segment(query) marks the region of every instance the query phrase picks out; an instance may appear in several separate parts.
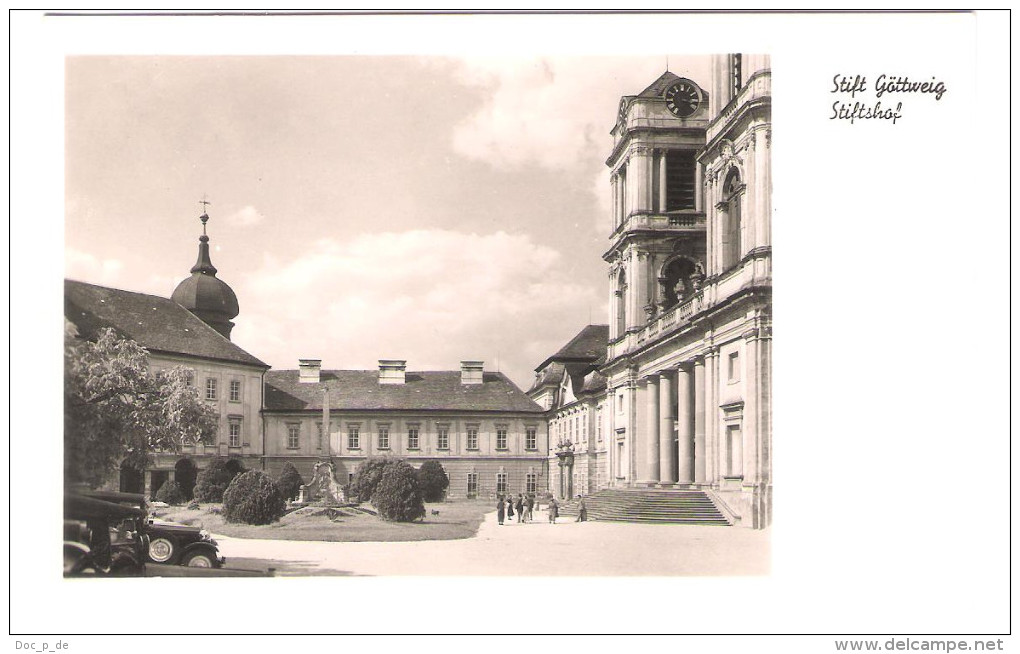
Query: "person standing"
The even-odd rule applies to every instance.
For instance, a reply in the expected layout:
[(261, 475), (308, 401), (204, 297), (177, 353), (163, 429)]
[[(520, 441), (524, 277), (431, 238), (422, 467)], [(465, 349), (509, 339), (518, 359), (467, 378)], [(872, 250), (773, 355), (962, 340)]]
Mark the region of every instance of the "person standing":
[(523, 494), (519, 494), (516, 503), (515, 508), (517, 513), (518, 519), (518, 523), (524, 522), (524, 503)]
[(548, 513), (549, 517), (549, 521), (551, 524), (555, 524), (556, 519), (558, 516), (558, 504), (554, 497), (550, 501)]
[(498, 496), (497, 503), (497, 517), (498, 523), (501, 527), (504, 523), (505, 515), (505, 508), (502, 496)]
[(579, 508), (578, 516), (576, 522), (582, 522), (587, 521), (587, 511), (585, 501), (583, 497), (579, 498)]
[(512, 522), (514, 515), (514, 500), (512, 495), (508, 495), (506, 499), (506, 514), (508, 521)]
[(533, 520), (533, 511), (535, 502), (535, 498), (530, 494), (526, 497), (525, 501), (526, 521), (531, 523)]

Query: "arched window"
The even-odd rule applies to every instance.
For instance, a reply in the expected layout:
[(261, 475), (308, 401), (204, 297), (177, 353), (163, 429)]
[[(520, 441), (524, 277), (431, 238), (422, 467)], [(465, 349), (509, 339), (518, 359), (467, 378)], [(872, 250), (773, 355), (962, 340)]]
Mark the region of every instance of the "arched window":
[(625, 272), (621, 269), (618, 275), (615, 294), (616, 298), (616, 336), (622, 335), (626, 330), (626, 295), (627, 285)]
[(743, 253), (742, 242), (742, 229), (741, 204), (743, 196), (744, 186), (736, 169), (733, 169), (729, 174), (723, 187), (723, 193), (721, 205), (721, 233), (722, 237), (721, 250), (722, 269), (726, 270), (735, 265), (740, 259)]

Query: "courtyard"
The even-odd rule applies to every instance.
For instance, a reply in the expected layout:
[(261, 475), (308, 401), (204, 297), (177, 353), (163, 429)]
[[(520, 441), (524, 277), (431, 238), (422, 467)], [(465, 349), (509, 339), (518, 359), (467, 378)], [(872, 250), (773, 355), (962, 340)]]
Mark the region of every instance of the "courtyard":
[[(534, 523), (497, 525), (494, 510), (486, 514), (475, 536), (457, 540), (398, 542), (327, 542), (239, 538), (215, 535), (229, 568), (256, 570), (274, 569), (276, 576), (328, 575), (381, 576), (433, 575), (438, 576), (571, 576), (604, 575), (629, 576), (712, 575), (745, 576), (770, 574), (770, 531), (727, 527), (662, 524), (635, 524), (588, 521), (581, 524), (561, 517), (555, 525), (548, 523), (546, 511), (536, 511)], [(513, 567), (503, 564), (512, 553)]]

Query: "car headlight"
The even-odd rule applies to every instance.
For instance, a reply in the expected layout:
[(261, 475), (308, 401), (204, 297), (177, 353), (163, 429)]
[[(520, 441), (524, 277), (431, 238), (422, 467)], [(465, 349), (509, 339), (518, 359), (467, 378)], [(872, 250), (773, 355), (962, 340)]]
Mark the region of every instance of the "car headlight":
[(210, 541), (212, 540), (210, 532), (206, 530), (202, 529), (199, 534), (201, 539), (206, 541)]

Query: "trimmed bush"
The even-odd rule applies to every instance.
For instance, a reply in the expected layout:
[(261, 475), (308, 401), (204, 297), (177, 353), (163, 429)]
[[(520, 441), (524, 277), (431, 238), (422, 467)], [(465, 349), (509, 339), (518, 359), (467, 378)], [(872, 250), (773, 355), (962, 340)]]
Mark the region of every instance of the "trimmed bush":
[(370, 501), (386, 467), (397, 460), (390, 457), (369, 457), (358, 468), (350, 486), (350, 495), (357, 496), (360, 502)]
[(170, 505), (176, 505), (185, 501), (184, 495), (180, 487), (176, 481), (168, 480), (161, 486), (153, 497), (153, 501), (164, 502)]
[(426, 514), (416, 470), (408, 464), (398, 460), (385, 466), (380, 480), (372, 496), (372, 502), (383, 518), (389, 521), (409, 522), (423, 518)]
[(201, 502), (221, 502), (226, 489), (237, 474), (238, 467), (242, 473), (244, 468), (238, 462), (217, 456), (211, 463), (209, 467), (199, 471), (193, 493), (193, 498)]
[(285, 500), (293, 499), (298, 496), (300, 488), (305, 483), (302, 477), (294, 465), (287, 461), (276, 480), (276, 484), (281, 494)]
[(438, 502), (443, 500), (447, 489), (449, 486), (449, 478), (444, 468), (438, 460), (428, 460), (423, 463), (417, 472), (420, 488), (425, 502)]
[(283, 515), (285, 508), (285, 501), (276, 485), (270, 477), (260, 471), (252, 470), (236, 476), (223, 494), (223, 515), (228, 522), (262, 525), (277, 521)]

